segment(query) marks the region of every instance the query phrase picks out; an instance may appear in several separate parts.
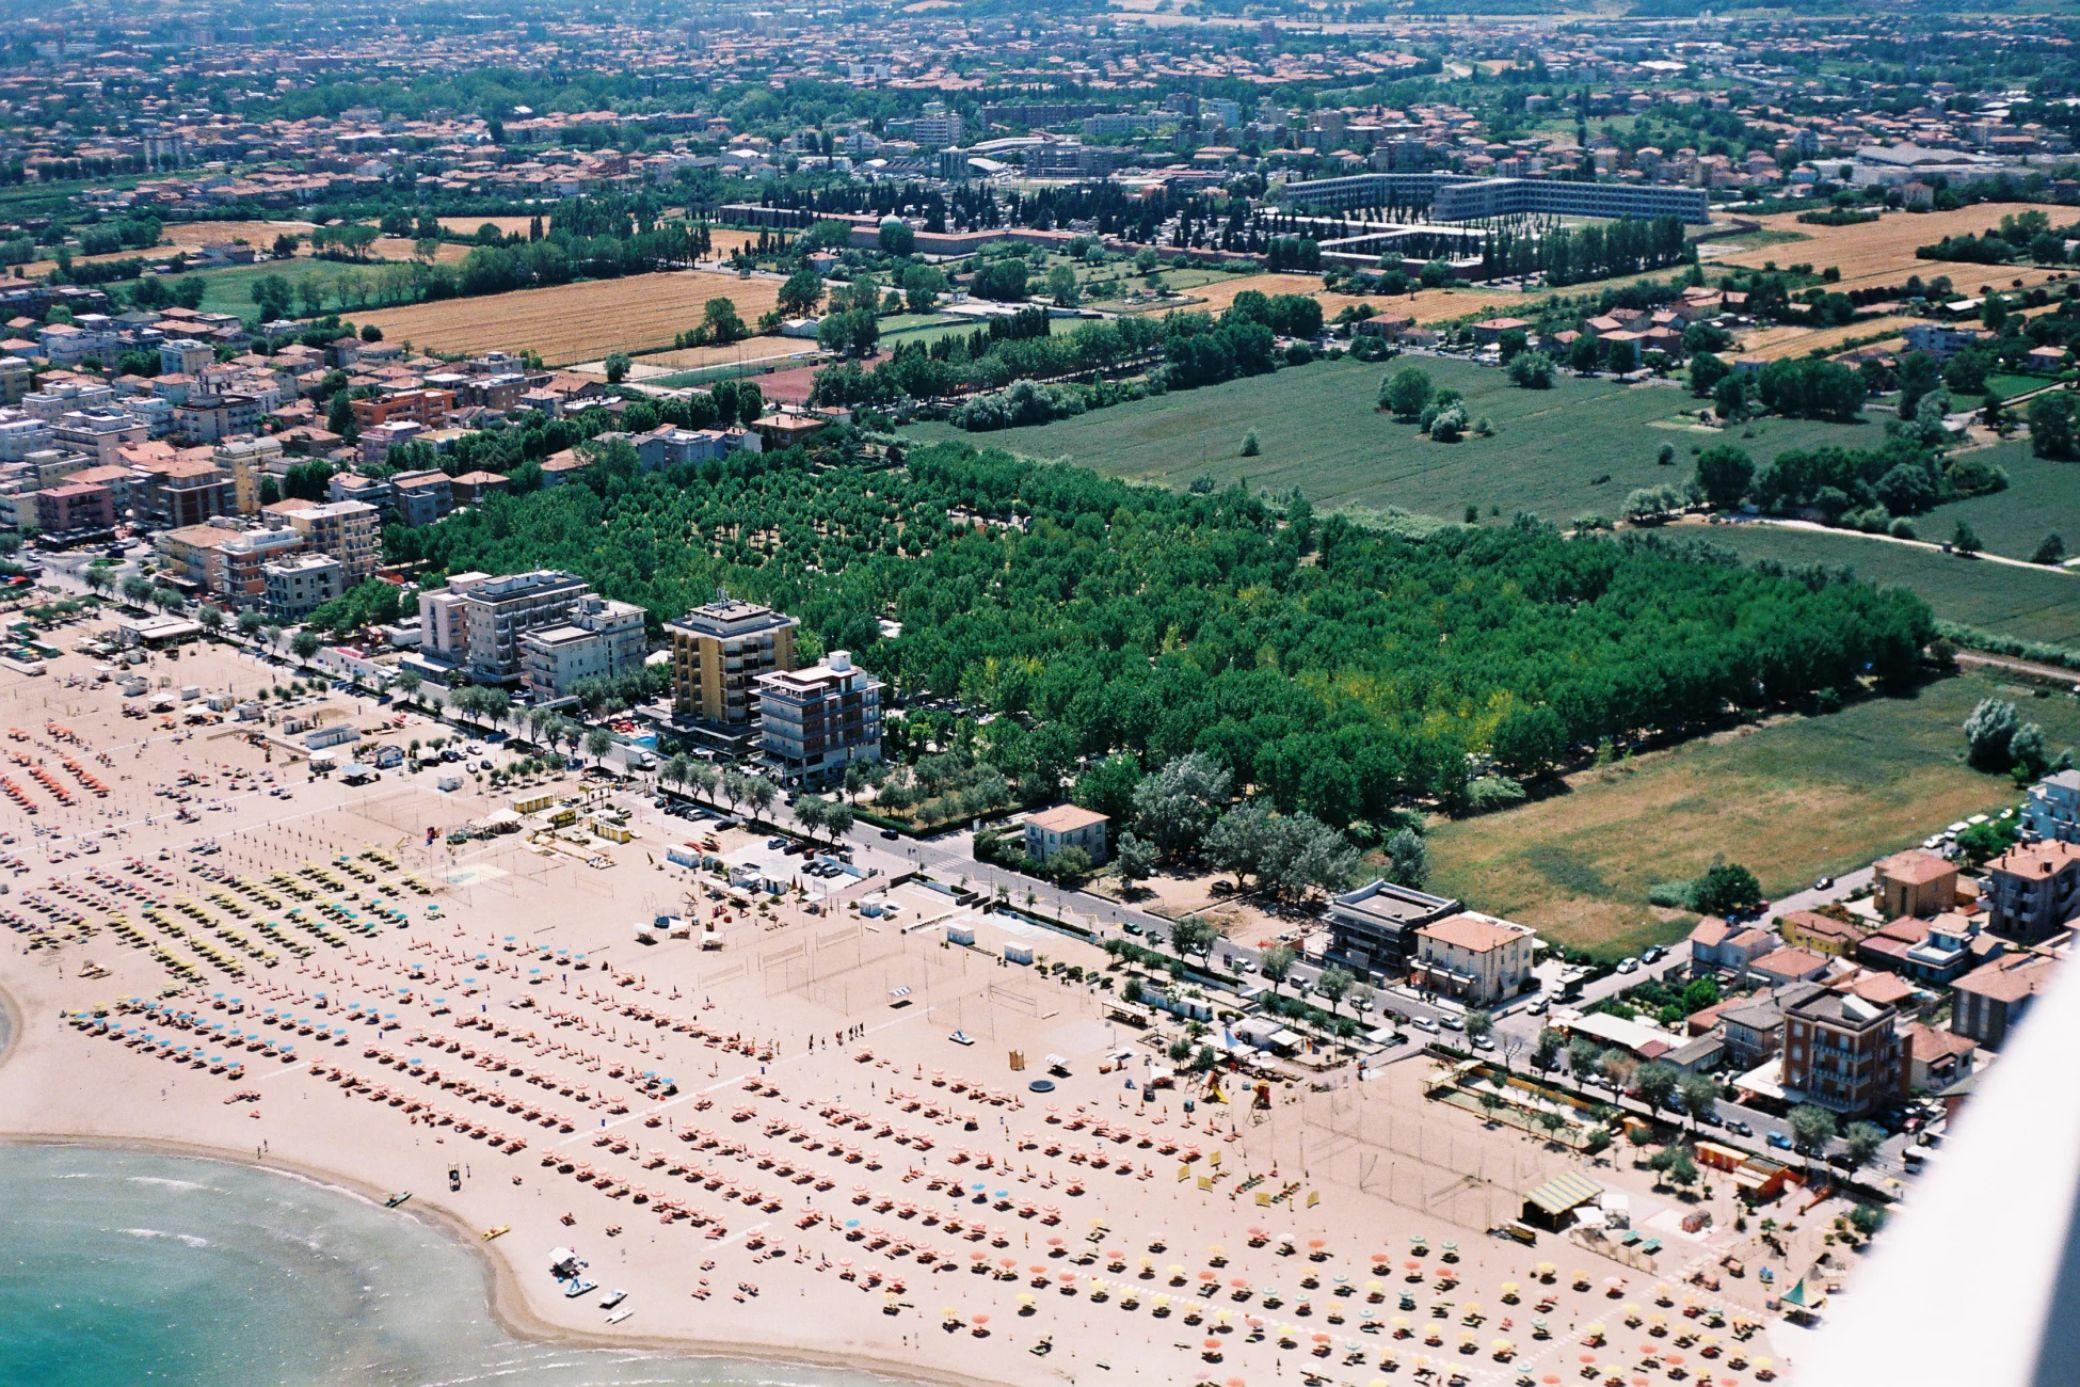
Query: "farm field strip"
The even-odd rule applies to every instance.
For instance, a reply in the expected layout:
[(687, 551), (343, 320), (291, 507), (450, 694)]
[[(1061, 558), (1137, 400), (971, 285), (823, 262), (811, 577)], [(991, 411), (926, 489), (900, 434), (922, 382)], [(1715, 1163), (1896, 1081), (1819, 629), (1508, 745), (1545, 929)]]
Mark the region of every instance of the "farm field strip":
[[(1757, 525), (1715, 526), (1704, 538), (1750, 561), (1772, 559), (1791, 565), (1818, 563), (1846, 567), (1868, 581), (1911, 588), (1928, 602), (1939, 618), (2019, 638), (2080, 648), (2080, 575), (1983, 562), (1850, 534)], [(1976, 504), (1967, 502), (1941, 508), (1922, 520), (1925, 533), (1944, 538), (1959, 506)], [(2049, 510), (2042, 512), (2044, 529), (2053, 524)]]
[(550, 365), (596, 360), (614, 351), (644, 351), (670, 347), (677, 334), (698, 325), (707, 301), (729, 297), (747, 322), (757, 319), (776, 304), (781, 279), (694, 270), (658, 272), (386, 309), (356, 315), (359, 322), (376, 324), (389, 340), (408, 341), (420, 349), (468, 354), (495, 349), (538, 352)]

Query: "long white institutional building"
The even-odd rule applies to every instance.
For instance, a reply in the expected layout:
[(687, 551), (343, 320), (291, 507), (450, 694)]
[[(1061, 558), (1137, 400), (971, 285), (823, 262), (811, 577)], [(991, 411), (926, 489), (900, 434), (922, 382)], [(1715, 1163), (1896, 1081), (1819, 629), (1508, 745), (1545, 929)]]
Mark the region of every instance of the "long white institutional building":
[(1462, 174), (1377, 172), (1287, 183), (1283, 199), (1291, 208), (1330, 209), (1426, 205), (1436, 221), (1468, 221), (1517, 214), (1646, 219), (1671, 216), (1686, 223), (1701, 224), (1709, 221), (1709, 196), (1705, 189), (1678, 186), (1504, 177), (1483, 178)]

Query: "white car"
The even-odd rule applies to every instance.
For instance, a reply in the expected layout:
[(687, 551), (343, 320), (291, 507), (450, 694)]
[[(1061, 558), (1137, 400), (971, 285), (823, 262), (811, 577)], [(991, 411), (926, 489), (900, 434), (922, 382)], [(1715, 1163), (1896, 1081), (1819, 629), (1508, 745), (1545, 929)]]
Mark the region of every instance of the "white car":
[(1615, 971), (1621, 974), (1630, 974), (1637, 971), (1640, 967), (1640, 961), (1634, 957), (1628, 957), (1617, 963)]

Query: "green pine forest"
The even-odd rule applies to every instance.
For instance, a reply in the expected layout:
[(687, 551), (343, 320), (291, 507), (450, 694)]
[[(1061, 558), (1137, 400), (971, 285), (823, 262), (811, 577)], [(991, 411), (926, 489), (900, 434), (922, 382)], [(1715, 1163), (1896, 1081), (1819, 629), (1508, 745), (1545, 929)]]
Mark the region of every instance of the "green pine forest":
[[(1934, 623), (1919, 597), (1814, 572), (1761, 571), (1668, 539), (1565, 539), (1539, 524), (1443, 530), (1421, 541), (1234, 489), (1189, 496), (949, 442), (916, 449), (898, 467), (857, 460), (817, 466), (797, 451), (642, 473), (624, 447), (563, 487), (499, 499), (421, 530), (392, 529), (392, 558), (425, 563), (429, 582), (450, 571), (566, 567), (662, 621), (708, 598), (718, 586), (797, 614), (823, 649), (846, 648), (904, 695), (957, 695), (972, 714), (1001, 713), (980, 730), (980, 754), (1012, 777), (1053, 790), (1085, 759), (1127, 750), (1149, 768), (1194, 750), (1210, 753), (1285, 811), (1303, 810), (1334, 826), (1381, 820), (1416, 802), (1457, 803), (1483, 754), (1513, 774), (1535, 775), (1598, 741), (1694, 732), (1734, 714), (1805, 705), (1812, 695), (1910, 679)], [(880, 619), (901, 622), (899, 638), (881, 638)]]

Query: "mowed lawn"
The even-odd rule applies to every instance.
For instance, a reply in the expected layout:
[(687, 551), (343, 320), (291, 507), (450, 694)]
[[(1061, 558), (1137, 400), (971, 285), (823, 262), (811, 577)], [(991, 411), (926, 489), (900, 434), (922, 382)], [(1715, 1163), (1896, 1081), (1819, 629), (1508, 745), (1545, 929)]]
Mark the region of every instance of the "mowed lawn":
[(1927, 836), (1957, 819), (2019, 801), (2011, 782), (1964, 765), (1961, 724), (1980, 698), (1995, 694), (2015, 700), (2025, 718), (2041, 723), (2054, 749), (2080, 741), (2080, 703), (2065, 695), (2042, 700), (1986, 674), (1965, 674), (1932, 682), (1910, 697), (1871, 699), (1834, 714), (1749, 728), (1585, 773), (1569, 791), (1493, 815), (1436, 825), (1429, 834), (1434, 871), (1430, 887), (1464, 900), (1470, 907), (1532, 925), (1550, 938), (1614, 957), (1681, 936), (1694, 917), (1650, 906), (1647, 893), (1655, 883), (1692, 878), (1721, 859), (1749, 866), (1772, 897), (1807, 885), (1821, 873), (1839, 875)]
[[(918, 432), (1091, 467), (1111, 475), (1183, 488), (1202, 474), (1280, 492), (1297, 486), (1318, 506), (1372, 512), (1389, 507), (1458, 520), (1468, 505), (1505, 518), (1522, 509), (1561, 523), (1586, 514), (1617, 515), (1631, 489), (1685, 481), (1692, 473), (1693, 453), (1718, 442), (1735, 443), (1759, 458), (1827, 442), (1860, 445), (1882, 442), (1880, 426), (1766, 419), (1740, 431), (1699, 428), (1678, 417), (1695, 403), (1680, 389), (1562, 376), (1549, 391), (1513, 387), (1502, 370), (1453, 359), (1406, 358), (1388, 363), (1326, 362), (1121, 405), (1044, 425), (983, 434), (961, 434), (945, 425), (922, 425)], [(1491, 420), (1494, 436), (1440, 444), (1375, 409), (1380, 380), (1405, 363), (1420, 366), (1437, 384), (1463, 392), (1471, 418)], [(1655, 459), (1664, 441), (1677, 447), (1675, 465), (1662, 468)], [(1242, 440), (1254, 430), (1261, 455), (1241, 457)]]
[[(1929, 602), (1939, 618), (2024, 639), (2080, 647), (2080, 575), (1967, 559), (1930, 550), (1847, 534), (1791, 530), (1763, 525), (1717, 526), (1705, 538), (1752, 561), (1767, 558), (1790, 564), (1822, 563), (1847, 567), (1868, 581), (1911, 588)], [(2074, 514), (2069, 510), (2062, 517), (2047, 511), (2037, 518), (2047, 527)], [(1933, 537), (1947, 537), (1948, 526), (1936, 530), (1924, 516), (1922, 530)]]

